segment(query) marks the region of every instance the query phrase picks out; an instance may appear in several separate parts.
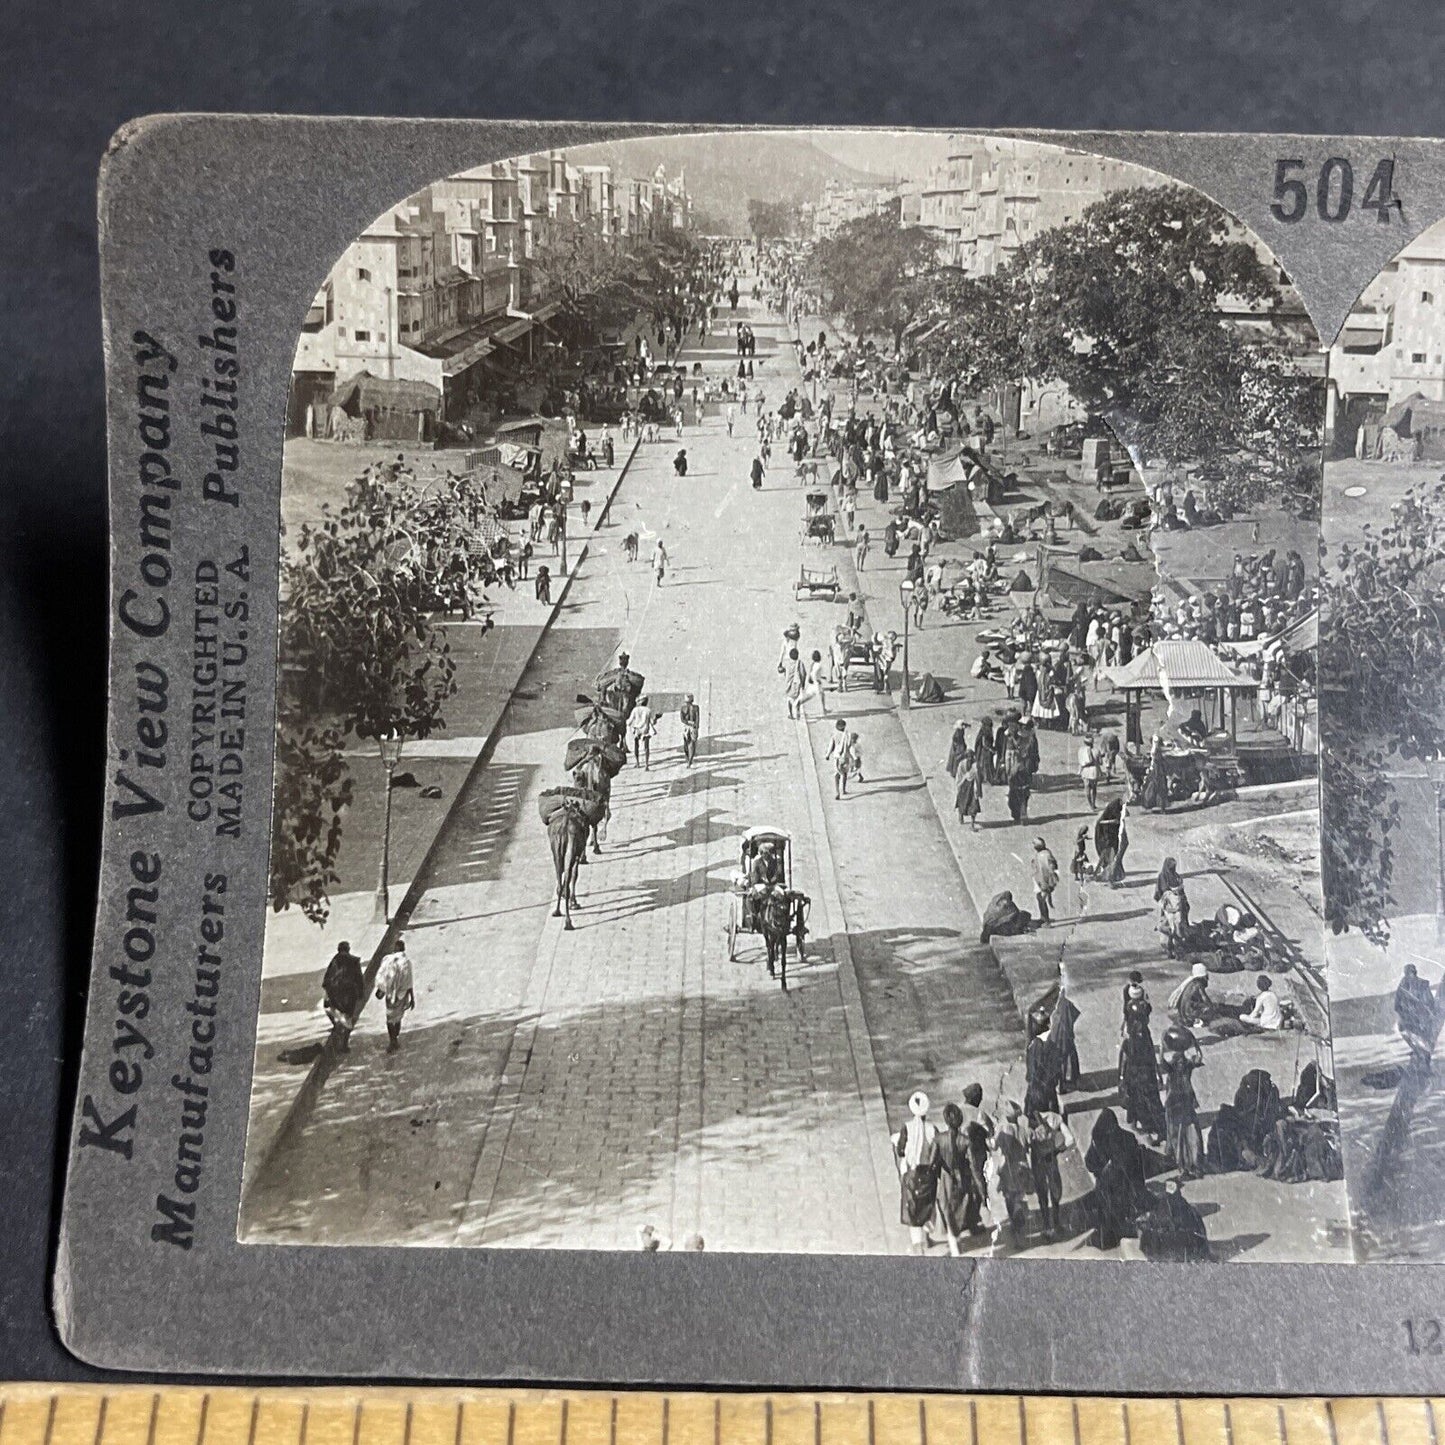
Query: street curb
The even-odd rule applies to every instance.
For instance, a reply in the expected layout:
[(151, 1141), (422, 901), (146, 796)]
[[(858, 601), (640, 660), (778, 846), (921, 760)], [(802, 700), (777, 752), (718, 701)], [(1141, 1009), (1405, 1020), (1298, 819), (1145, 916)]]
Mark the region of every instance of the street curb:
[(896, 1178), (886, 1104), (871, 1041), (847, 929), (823, 807), (821, 787), (806, 721), (800, 718), (796, 722), (810, 821), (818, 856), (822, 899), (828, 922), (831, 942), (837, 957), (839, 984), (850, 1051), (859, 1085), (859, 1096), (868, 1134), (878, 1200), (881, 1237), (889, 1239), (892, 1227), (883, 1181)]
[[(607, 521), (612, 504), (641, 446), (640, 436), (635, 439), (582, 544), (521, 666), (501, 711), (441, 819), (406, 892), (363, 971), (363, 1001), (354, 1021), (359, 1022), (369, 1004), (380, 962), (409, 921), (425, 892), (423, 883), (443, 836), (448, 832), (461, 801), (480, 772), (489, 764), (508, 718), (517, 684), (526, 674), (566, 600), (573, 581), (589, 555), (592, 539)], [(265, 1149), (248, 1172), (251, 1189), (256, 1188), (274, 1158), (306, 1120), (340, 1053), (334, 1033), (328, 1034)]]

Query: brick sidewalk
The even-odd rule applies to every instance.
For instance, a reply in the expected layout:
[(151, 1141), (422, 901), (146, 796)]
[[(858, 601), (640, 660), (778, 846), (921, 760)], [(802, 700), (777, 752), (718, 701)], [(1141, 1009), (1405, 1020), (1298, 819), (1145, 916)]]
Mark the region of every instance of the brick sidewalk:
[[(245, 1168), (247, 1181), (269, 1153), (315, 1069), (330, 1027), (320, 1007), (322, 975), (339, 941), (346, 940), (362, 960), (371, 959), (388, 930), (374, 918), (382, 814), (385, 800), (384, 772), (374, 751), (355, 746), (346, 753), (354, 798), (346, 814), (330, 915), (322, 927), (311, 922), (297, 909), (268, 914), (262, 964), (262, 985)], [(407, 893), (509, 703), (527, 665), (561, 603), (564, 577), (557, 575), (552, 607), (536, 602), (531, 582), (521, 580), (514, 592), (500, 586), (491, 592), (495, 627), (452, 621), (443, 625), (457, 665), (457, 692), (444, 708), (447, 727), (430, 740), (408, 743), (396, 776), (413, 778), (415, 785), (393, 788), (389, 902), (393, 913)], [(568, 576), (575, 576), (612, 496), (626, 472), (632, 454), (624, 446), (616, 470), (578, 473), (574, 502), (592, 497), (594, 514), (590, 531), (575, 537)], [(544, 544), (538, 559), (556, 567)], [(441, 790), (435, 800), (421, 796), (431, 786)], [(572, 524), (581, 527), (575, 507)]]

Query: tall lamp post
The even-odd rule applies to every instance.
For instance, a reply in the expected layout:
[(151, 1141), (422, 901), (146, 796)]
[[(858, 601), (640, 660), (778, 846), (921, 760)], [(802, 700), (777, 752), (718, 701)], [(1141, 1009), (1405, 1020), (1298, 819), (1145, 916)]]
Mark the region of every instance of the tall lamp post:
[(385, 773), (384, 817), (377, 890), (373, 918), (374, 923), (389, 924), (391, 920), (389, 906), (389, 850), (392, 809), (392, 789), (393, 777), (402, 755), (402, 737), (393, 731), (378, 738), (380, 757)]
[(914, 582), (906, 578), (899, 583), (900, 598), (903, 612), (903, 638), (902, 693), (899, 706), (904, 710), (911, 710), (911, 683), (909, 657), (909, 620), (910, 606), (914, 589)]

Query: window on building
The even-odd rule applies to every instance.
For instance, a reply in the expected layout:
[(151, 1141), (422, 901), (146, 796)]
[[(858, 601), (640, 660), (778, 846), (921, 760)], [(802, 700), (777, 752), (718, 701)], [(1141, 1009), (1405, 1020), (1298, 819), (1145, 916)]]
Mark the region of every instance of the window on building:
[(1429, 291), (1422, 291), (1420, 295), (1420, 300), (1422, 304), (1433, 304), (1434, 298), (1433, 293)]
[(371, 280), (371, 273), (368, 268), (360, 267), (357, 270), (357, 280), (361, 282), (367, 282)]
[(363, 330), (359, 329), (354, 332), (354, 339), (359, 342), (367, 342), (371, 340), (371, 334), (369, 330)]
[(1425, 353), (1411, 353), (1411, 360), (1412, 364), (1424, 364), (1427, 358)]
[(337, 333), (338, 338), (345, 339), (347, 335), (345, 327), (338, 326)]

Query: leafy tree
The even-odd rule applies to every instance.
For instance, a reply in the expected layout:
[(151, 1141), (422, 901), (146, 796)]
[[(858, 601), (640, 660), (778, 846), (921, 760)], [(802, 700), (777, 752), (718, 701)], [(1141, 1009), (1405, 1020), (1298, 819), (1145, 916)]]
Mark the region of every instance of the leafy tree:
[(829, 311), (859, 338), (880, 334), (890, 337), (897, 351), (910, 327), (930, 310), (938, 277), (937, 242), (924, 228), (900, 226), (896, 210), (851, 220), (814, 246), (811, 258), (812, 278)]
[(549, 223), (544, 243), (537, 246), (532, 265), (539, 293), (559, 302), (559, 329), (575, 331), (579, 339), (626, 325), (637, 311), (623, 283), (624, 254), (618, 241), (605, 235), (597, 221), (557, 219)]
[(771, 201), (758, 198), (749, 198), (747, 208), (749, 232), (756, 238), (762, 240), (780, 239), (798, 235), (801, 224), (801, 210), (797, 204), (786, 201)]
[(272, 906), (279, 912), (294, 903), (314, 922), (325, 922), (341, 842), (342, 816), (353, 795), (342, 750), (348, 737), (371, 741), (395, 733), (404, 738), (424, 738), (443, 726), (442, 706), (456, 692), (455, 665), (443, 632), (431, 619), (437, 599), (427, 547), (406, 525), (416, 499), (404, 487), (354, 487), (337, 513), (325, 508), (320, 524), (302, 526), (282, 562), (276, 780), (270, 883)]
[[(1214, 471), (1210, 500), (1239, 510), (1268, 494), (1290, 496), (1302, 506), (1317, 505), (1323, 408), (1323, 383), (1300, 374), (1296, 358), (1309, 338), (1292, 333), (1281, 310), (1278, 277), (1223, 210), (1196, 191), (1172, 185), (1115, 192), (1087, 208), (1077, 222), (1040, 232), (990, 277), (947, 282), (934, 302), (941, 324), (928, 344), (977, 391), (1016, 380), (1057, 381), (1092, 415), (1103, 417), (1142, 461), (1205, 462)], [(1242, 307), (1251, 314), (1250, 330), (1222, 321), (1222, 312)]]
[(1362, 543), (1342, 546), (1321, 579), (1322, 868), (1326, 918), (1336, 932), (1355, 926), (1377, 942), (1388, 937), (1394, 846), (1402, 815), (1390, 774), (1401, 765), (1445, 756), (1445, 596), (1438, 565), (1445, 539), (1445, 480), (1427, 490), (1407, 492), (1378, 531), (1369, 528)]

